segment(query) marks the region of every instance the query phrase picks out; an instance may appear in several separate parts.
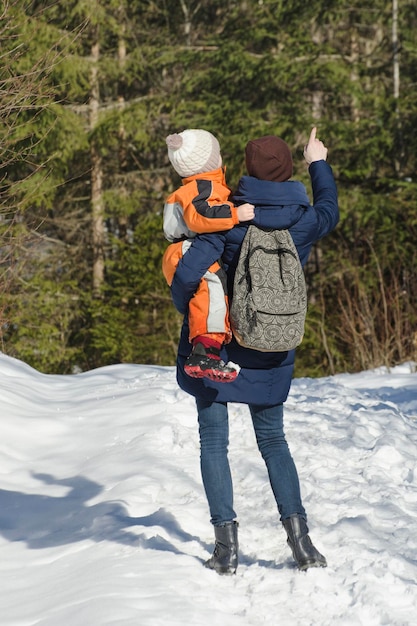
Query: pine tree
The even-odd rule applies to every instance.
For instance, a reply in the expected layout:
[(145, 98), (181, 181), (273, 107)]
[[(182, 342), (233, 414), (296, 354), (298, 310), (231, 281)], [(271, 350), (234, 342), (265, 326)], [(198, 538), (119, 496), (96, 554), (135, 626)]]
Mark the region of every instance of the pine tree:
[[(219, 136), (229, 184), (233, 189), (244, 170), (244, 145), (252, 137), (273, 133), (282, 136), (294, 150), (295, 176), (310, 185), (301, 152), (313, 122), (329, 148), (329, 158), (338, 180), (342, 220), (336, 232), (316, 246), (307, 268), (310, 302), (308, 331), (297, 360), (298, 373), (319, 374), (396, 362), (415, 356), (415, 223), (414, 178), (416, 146), (415, 45), (416, 8), (410, 0), (398, 7), (396, 54), (393, 44), (393, 3), (379, 0), (371, 7), (339, 0), (330, 3), (270, 0), (241, 2), (110, 0), (27, 3), (18, 0), (6, 5), (2, 23), (4, 59), (0, 97), (2, 168), (1, 207), (3, 294), (3, 350), (47, 372), (69, 372), (122, 361), (173, 364), (181, 319), (175, 311), (159, 267), (166, 244), (162, 234), (162, 209), (165, 197), (179, 182), (167, 159), (165, 136), (188, 127), (204, 127)], [(394, 88), (394, 67), (399, 80)]]

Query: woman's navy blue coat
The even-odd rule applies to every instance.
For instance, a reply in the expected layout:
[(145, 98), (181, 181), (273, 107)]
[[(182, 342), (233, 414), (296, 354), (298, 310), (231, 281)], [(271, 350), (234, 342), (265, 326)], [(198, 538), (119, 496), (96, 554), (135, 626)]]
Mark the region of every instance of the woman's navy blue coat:
[[(188, 303), (198, 287), (199, 282), (209, 266), (221, 257), (227, 274), (229, 299), (233, 292), (233, 279), (241, 245), (247, 229), (248, 222), (223, 233), (199, 235), (178, 265), (171, 289), (173, 301), (177, 309), (185, 315), (178, 349), (177, 366), (177, 378), (179, 386), (191, 395), (218, 402), (238, 402), (249, 404), (272, 406), (286, 401), (293, 375), (295, 351), (279, 353), (267, 353), (240, 347), (234, 339), (222, 349), (222, 359), (241, 365), (241, 371), (233, 383), (216, 383), (204, 378), (200, 379), (191, 378), (183, 371), (184, 363), (192, 348), (188, 340), (189, 333), (187, 315)], [(289, 229), (299, 254), (302, 265), (306, 263), (313, 244), (333, 230), (339, 219), (337, 191), (331, 168), (326, 161), (318, 161), (311, 164), (309, 168), (313, 193), (313, 205), (310, 205), (304, 185), (296, 181), (278, 182), (262, 181), (253, 177), (245, 176), (240, 180), (238, 190), (234, 198), (236, 204), (250, 202), (255, 205), (255, 217), (252, 223), (268, 228)]]

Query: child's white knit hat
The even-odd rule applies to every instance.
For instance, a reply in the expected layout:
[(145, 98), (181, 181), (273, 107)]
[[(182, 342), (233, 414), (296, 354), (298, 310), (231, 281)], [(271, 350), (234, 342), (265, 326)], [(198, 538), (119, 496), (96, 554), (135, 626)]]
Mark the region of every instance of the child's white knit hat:
[(221, 167), (222, 163), (219, 142), (210, 132), (200, 129), (188, 129), (176, 134), (169, 135), (166, 139), (166, 143), (168, 147), (168, 157), (173, 167), (180, 176), (184, 178), (200, 173), (207, 172)]

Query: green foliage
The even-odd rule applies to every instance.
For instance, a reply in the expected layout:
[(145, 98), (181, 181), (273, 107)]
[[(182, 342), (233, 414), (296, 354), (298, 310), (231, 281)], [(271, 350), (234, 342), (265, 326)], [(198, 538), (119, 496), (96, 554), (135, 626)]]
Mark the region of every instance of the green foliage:
[[(301, 151), (313, 123), (328, 147), (340, 194), (341, 222), (337, 231), (316, 246), (307, 267), (310, 303), (305, 340), (297, 352), (297, 375), (321, 375), (338, 371), (349, 371), (416, 358), (417, 340), (415, 257), (417, 214), (415, 207), (417, 135), (416, 52), (414, 44), (417, 12), (411, 0), (400, 5), (400, 98), (394, 98), (391, 29), (392, 3), (378, 0), (369, 8), (357, 1), (303, 2), (299, 0), (228, 1), (70, 0), (65, 3), (15, 0), (5, 4), (0, 30), (3, 63), (0, 72), (0, 266), (2, 285), (0, 300), (4, 350), (47, 372), (67, 372), (120, 362), (174, 364), (181, 318), (175, 311), (161, 271), (161, 259), (167, 244), (162, 233), (162, 209), (165, 197), (179, 181), (166, 156), (165, 135), (190, 127), (206, 127), (219, 137), (229, 185), (234, 188), (244, 171), (244, 147), (248, 139), (270, 133), (282, 136), (294, 151), (295, 176), (310, 186)], [(93, 267), (96, 251), (92, 235), (92, 162), (100, 173), (103, 238), (104, 278), (99, 294), (93, 292)], [(98, 87), (92, 84), (92, 48), (96, 43)], [(92, 113), (93, 99), (99, 107), (97, 120)]]
[(140, 218), (130, 243), (125, 243), (116, 237), (113, 241), (115, 259), (107, 265), (107, 281), (101, 298), (90, 302), (92, 325), (89, 335), (91, 353), (97, 355), (100, 363), (133, 362), (150, 363), (166, 365), (173, 361), (181, 323), (181, 318), (172, 308), (169, 291), (161, 272), (162, 257), (166, 244), (163, 240), (161, 215), (149, 214)]
[[(397, 188), (394, 194), (364, 195), (357, 201), (353, 212), (344, 211), (340, 226), (321, 246), (326, 269), (325, 277), (318, 272), (312, 279), (312, 293), (317, 294), (322, 320), (317, 323), (317, 309), (313, 305), (312, 316), (312, 331), (317, 332), (318, 326), (322, 335), (323, 347), (322, 353), (327, 352), (328, 370), (332, 373), (339, 371), (358, 371), (382, 365), (389, 366), (415, 357), (417, 315), (415, 305), (415, 296), (417, 285), (414, 269), (417, 259), (414, 242), (416, 235), (416, 211), (405, 199), (412, 190), (406, 187), (401, 191)], [(307, 357), (305, 344), (301, 353)]]
[[(8, 353), (47, 373), (71, 373), (82, 356), (79, 348), (68, 346), (74, 322), (78, 314), (78, 302), (77, 285), (68, 283), (63, 285), (58, 281), (45, 278), (40, 274), (30, 276), (30, 281), (23, 284), (17, 293), (10, 294), (7, 300), (7, 305), (3, 312), (3, 341), (8, 347)], [(32, 306), (35, 299), (36, 307)]]

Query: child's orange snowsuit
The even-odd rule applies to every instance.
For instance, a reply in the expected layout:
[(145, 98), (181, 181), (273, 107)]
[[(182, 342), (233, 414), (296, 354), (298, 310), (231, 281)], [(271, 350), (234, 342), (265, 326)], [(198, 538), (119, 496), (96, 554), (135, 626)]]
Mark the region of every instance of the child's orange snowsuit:
[[(226, 185), (224, 172), (222, 168), (198, 174), (182, 179), (183, 185), (168, 197), (164, 209), (164, 232), (167, 239), (173, 242), (165, 252), (162, 265), (164, 275), (169, 285), (171, 285), (178, 263), (192, 243), (192, 238), (201, 233), (219, 232), (230, 229), (239, 222), (236, 208), (228, 199), (231, 191)], [(232, 339), (228, 313), (228, 298), (224, 290), (225, 280), (220, 278), (224, 271), (217, 261), (208, 268), (189, 304), (189, 314), (190, 342), (199, 335), (209, 335), (220, 343), (227, 343)]]

